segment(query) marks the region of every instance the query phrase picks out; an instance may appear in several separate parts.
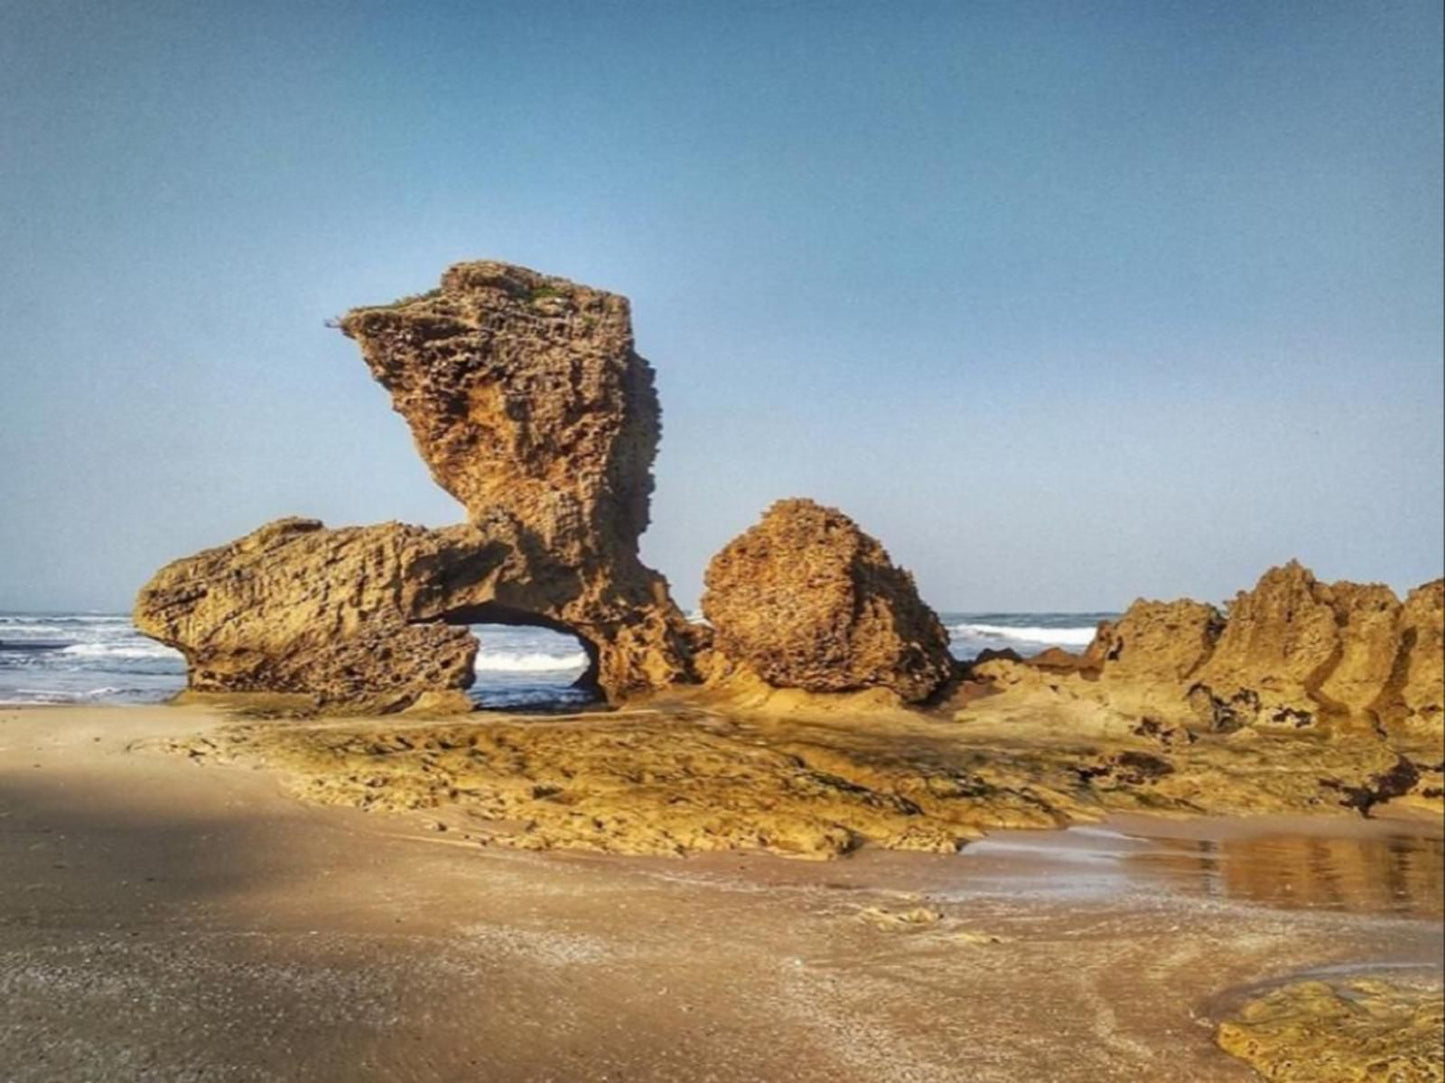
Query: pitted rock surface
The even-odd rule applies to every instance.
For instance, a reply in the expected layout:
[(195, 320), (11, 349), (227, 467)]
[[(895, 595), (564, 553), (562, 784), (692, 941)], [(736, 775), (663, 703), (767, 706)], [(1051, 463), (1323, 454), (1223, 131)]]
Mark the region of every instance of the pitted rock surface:
[(191, 691), (293, 693), (311, 697), (320, 707), (392, 710), (425, 703), (461, 705), (459, 693), (471, 684), (476, 643), (462, 623), (531, 623), (577, 634), (594, 662), (585, 679), (613, 701), (693, 679), (692, 649), (697, 636), (671, 599), (665, 580), (638, 559), (637, 541), (647, 523), (660, 416), (650, 365), (634, 351), (627, 299), (509, 265), (482, 261), (448, 269), (438, 290), (390, 305), (355, 309), (339, 322), (405, 419), (434, 478), (467, 507), (468, 523), (437, 531), (395, 523), (328, 531), (313, 520), (281, 520), (225, 546), (167, 565), (140, 593), (134, 613), (138, 628), (186, 654)]
[(713, 628), (715, 649), (727, 658), (745, 662), (772, 686), (819, 692), (838, 692), (877, 687), (889, 688), (907, 701), (925, 700), (950, 678), (956, 668), (948, 649), (948, 634), (935, 614), (919, 597), (911, 574), (895, 566), (881, 545), (840, 512), (803, 499), (776, 502), (758, 523), (716, 554), (707, 570), (702, 610)]

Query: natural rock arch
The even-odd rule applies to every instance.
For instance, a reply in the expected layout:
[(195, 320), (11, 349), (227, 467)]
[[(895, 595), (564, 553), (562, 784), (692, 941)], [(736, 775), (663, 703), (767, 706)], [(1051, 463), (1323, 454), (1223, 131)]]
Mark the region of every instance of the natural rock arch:
[(485, 612), (570, 631), (588, 646), (596, 685), (610, 702), (696, 678), (691, 659), (697, 635), (669, 596), (666, 580), (638, 559), (638, 538), (646, 527), (661, 417), (651, 367), (635, 350), (627, 299), (511, 265), (480, 261), (453, 266), (434, 291), (388, 305), (357, 308), (338, 321), (406, 421), (435, 480), (466, 506), (469, 522), (436, 530), (395, 523), (328, 530), (315, 520), (281, 519), (229, 544), (168, 565), (141, 592), (134, 611), (137, 627), (186, 655), (192, 692), (293, 692), (329, 709), (397, 710), (419, 704), (463, 707), (477, 647), (454, 614)]
[[(443, 614), (441, 619), (444, 623), (474, 628), (479, 625), (491, 626), (538, 627), (567, 636), (575, 641), (587, 659), (585, 670), (573, 683), (573, 687), (595, 694), (599, 698), (605, 698), (599, 681), (601, 652), (599, 647), (581, 631), (565, 623), (540, 614), (517, 609), (494, 602), (486, 602), (475, 605), (465, 605)], [(480, 646), (485, 650), (486, 640), (484, 632), (480, 638)]]

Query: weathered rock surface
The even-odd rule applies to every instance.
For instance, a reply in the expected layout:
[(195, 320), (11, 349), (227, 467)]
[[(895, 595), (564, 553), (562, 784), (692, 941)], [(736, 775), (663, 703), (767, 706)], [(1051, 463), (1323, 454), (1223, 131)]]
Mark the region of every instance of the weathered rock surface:
[(1111, 677), (1176, 684), (1189, 678), (1212, 653), (1224, 624), (1223, 617), (1214, 607), (1186, 599), (1170, 603), (1142, 600), (1135, 601), (1117, 622), (1103, 622), (1084, 656), (1086, 662), (1107, 670)]
[[(1321, 725), (1361, 725), (1373, 727), (1417, 721), (1404, 696), (1410, 670), (1423, 676), (1440, 670), (1440, 610), (1430, 613), (1430, 588), (1420, 588), (1407, 635), (1402, 604), (1386, 586), (1340, 582), (1324, 584), (1296, 562), (1266, 572), (1252, 591), (1239, 593), (1230, 608), (1229, 617), (1213, 651), (1197, 673), (1191, 694), (1195, 707), (1222, 729), (1251, 724), (1301, 729)], [(1421, 707), (1430, 695), (1422, 688)]]
[(160, 571), (142, 592), (134, 619), (141, 631), (186, 652), (191, 692), (257, 692), (309, 695), (324, 703), (366, 700), (375, 709), (406, 705), (427, 692), (461, 691), (468, 685), (477, 644), (466, 629), (441, 623), (413, 624), (427, 610), (426, 596), (436, 594), (430, 570), (447, 559), (444, 535), (399, 524), (326, 531), (319, 521), (295, 518), (273, 522), (230, 544), (175, 562)]
[[(1297, 562), (1267, 571), (1252, 591), (1238, 593), (1230, 608), (1229, 618), (1213, 652), (1197, 674), (1195, 702), (1213, 713), (1218, 724), (1227, 728), (1250, 723), (1302, 727), (1317, 724), (1320, 714), (1348, 715), (1352, 706), (1363, 709), (1383, 687), (1393, 662), (1396, 644), (1395, 625), (1400, 605), (1388, 588), (1341, 583), (1332, 587), (1321, 583)], [(1324, 694), (1327, 682), (1345, 701)], [(1362, 698), (1360, 686), (1370, 686)]]
[(1445, 1023), (1445, 996), (1438, 985), (1407, 985), (1366, 978), (1345, 981), (1303, 981), (1284, 986), (1245, 1003), (1237, 1016), (1220, 1024), (1215, 1038), (1223, 1049), (1253, 1066), (1264, 1078), (1282, 1083), (1365, 1083), (1382, 1079), (1395, 1083), (1439, 1083), (1445, 1079), (1445, 1054), (1440, 1033)]
[[(263, 763), (282, 770), (292, 790), (313, 801), (379, 810), (452, 811), (490, 842), (531, 849), (573, 848), (653, 855), (754, 848), (808, 858), (841, 856), (863, 843), (890, 849), (948, 852), (990, 828), (1048, 827), (1095, 819), (1110, 811), (1209, 813), (1347, 812), (1397, 771), (1398, 757), (1373, 735), (1319, 741), (1282, 733), (1208, 734), (1175, 743), (1148, 729), (1133, 731), (1079, 699), (1061, 710), (1037, 696), (1018, 704), (1002, 693), (973, 703), (967, 724), (949, 725), (915, 711), (755, 713), (717, 709), (712, 699), (658, 697), (650, 709), (555, 719), (478, 716), (470, 718), (247, 721), (222, 727), (175, 747), (197, 761)], [(1438, 866), (1409, 873), (1407, 856), (1341, 886), (1332, 874), (1315, 884), (1334, 904), (1351, 891), (1374, 891), (1387, 906), (1402, 883), (1420, 888), (1420, 898), (1439, 898)], [(1270, 850), (1281, 896), (1319, 877), (1319, 845), (1313, 840), (1297, 852)]]
[(1399, 650), (1389, 684), (1381, 695), (1376, 706), (1386, 727), (1412, 727), (1439, 733), (1445, 726), (1445, 579), (1437, 579), (1411, 591), (1401, 608), (1399, 626)]
[(882, 687), (913, 703), (928, 698), (952, 676), (955, 668), (946, 631), (934, 612), (920, 600), (911, 574), (895, 566), (881, 545), (840, 512), (804, 499), (775, 502), (759, 523), (734, 540), (713, 558), (706, 572), (702, 609), (714, 632), (714, 648), (726, 658), (745, 663), (772, 686), (818, 692), (839, 692)]
[[(652, 466), (662, 428), (652, 369), (635, 351), (627, 299), (515, 266), (480, 261), (452, 266), (431, 293), (349, 312), (339, 323), (409, 426), (434, 479), (466, 507), (468, 522), (436, 531), (394, 523), (330, 530), (313, 520), (280, 519), (232, 543), (168, 565), (140, 592), (136, 626), (187, 655), (192, 692), (292, 694), (328, 711), (464, 707), (477, 645), (463, 624), (528, 623), (577, 634), (593, 662), (585, 679), (613, 702), (700, 679), (766, 700), (778, 688), (793, 696), (841, 693), (912, 703), (928, 701), (957, 674), (945, 630), (880, 544), (840, 512), (803, 500), (782, 501), (711, 561), (703, 607), (712, 629), (690, 625), (672, 601), (664, 578), (640, 563), (637, 540), (648, 524)], [(1222, 614), (1196, 602), (1136, 602), (1119, 621), (1104, 624), (1082, 658), (1055, 651), (1026, 666), (1003, 658), (978, 663), (962, 701), (1001, 689), (1065, 697), (1095, 713), (1146, 722), (1160, 732), (1342, 729), (1380, 736), (1436, 740), (1445, 719), (1445, 582), (1421, 586), (1403, 604), (1383, 585), (1323, 584), (1296, 562), (1270, 571)]]
[[(1146, 725), (1155, 734), (1256, 730), (1325, 732), (1383, 737), (1418, 756), (1422, 782), (1405, 786), (1434, 791), (1441, 747), (1445, 737), (1445, 581), (1435, 581), (1413, 590), (1403, 605), (1385, 585), (1340, 582), (1325, 584), (1296, 562), (1266, 571), (1253, 590), (1238, 593), (1225, 616), (1213, 607), (1192, 601), (1136, 601), (1118, 621), (1103, 623), (1079, 661), (1077, 679), (1063, 680), (1067, 666), (995, 660), (974, 666), (972, 672), (1001, 689), (1052, 690), (1061, 697)], [(1394, 774), (1380, 785), (1399, 788)]]
[(459, 693), (470, 684), (475, 642), (462, 623), (530, 623), (578, 634), (594, 661), (589, 679), (612, 701), (691, 678), (691, 629), (669, 596), (665, 580), (637, 558), (637, 539), (646, 526), (660, 416), (650, 366), (634, 351), (626, 299), (501, 263), (469, 263), (447, 270), (439, 290), (389, 306), (357, 309), (340, 321), (407, 422), (435, 479), (468, 507), (469, 523), (436, 531), (398, 524), (330, 530), (311, 520), (281, 520), (223, 547), (168, 565), (140, 592), (134, 616), (138, 628), (186, 654), (192, 691), (296, 693), (328, 708), (398, 709), (417, 704), (460, 705)]
[(502, 513), (516, 520), (555, 560), (583, 564), (601, 554), (617, 560), (636, 560), (637, 539), (648, 525), (653, 463), (660, 436), (660, 412), (651, 365), (635, 352), (628, 299), (501, 262), (457, 264), (444, 273), (439, 290), (384, 306), (357, 308), (340, 320), (341, 331), (357, 342), (373, 377), (390, 393), (395, 410), (404, 417), (435, 480), (465, 506), (472, 520), (482, 522)]

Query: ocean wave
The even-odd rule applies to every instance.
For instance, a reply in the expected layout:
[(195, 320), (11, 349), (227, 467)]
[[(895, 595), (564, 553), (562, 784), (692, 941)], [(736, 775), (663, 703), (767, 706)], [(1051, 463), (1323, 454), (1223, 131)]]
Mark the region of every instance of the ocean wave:
[(74, 632), (78, 626), (104, 631), (113, 628), (129, 629), (131, 620), (126, 617), (81, 617), (54, 615), (0, 615), (0, 626), (8, 628), (35, 629)]
[(952, 626), (949, 631), (956, 637), (1002, 640), (1039, 644), (1054, 644), (1062, 646), (1086, 646), (1093, 640), (1096, 630), (1094, 626), (1079, 627), (1008, 626), (978, 623), (966, 623)]
[(148, 658), (171, 659), (180, 657), (179, 652), (159, 644), (121, 643), (81, 643), (66, 647), (58, 653), (68, 655), (97, 658), (132, 659)]
[(588, 663), (585, 653), (580, 651), (563, 656), (554, 655), (538, 652), (517, 653), (502, 651), (483, 651), (477, 657), (474, 668), (478, 672), (541, 672), (585, 669)]
[(0, 623), (0, 630), (6, 639), (14, 641), (14, 637), (45, 637), (74, 636), (78, 629), (51, 622), (44, 623), (32, 622)]
[(138, 691), (115, 686), (105, 686), (97, 688), (79, 690), (19, 688), (0, 693), (0, 705), (12, 706), (79, 703), (92, 701)]

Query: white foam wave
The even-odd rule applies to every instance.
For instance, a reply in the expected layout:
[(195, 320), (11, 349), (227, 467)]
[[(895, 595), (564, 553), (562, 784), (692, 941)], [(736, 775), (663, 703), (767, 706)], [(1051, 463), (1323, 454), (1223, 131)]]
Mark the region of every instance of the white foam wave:
[(43, 615), (39, 616), (6, 614), (0, 616), (0, 626), (11, 628), (41, 628), (49, 630), (80, 625), (102, 632), (115, 628), (128, 628), (130, 623), (129, 617), (90, 617), (55, 615)]
[(9, 698), (0, 700), (0, 705), (15, 706), (78, 703), (117, 695), (128, 690), (115, 686), (104, 686), (99, 688), (74, 690), (54, 689), (16, 688), (11, 691), (14, 696), (23, 698)]
[(18, 637), (55, 637), (73, 634), (74, 630), (55, 623), (33, 622), (6, 622), (2, 625), (5, 637), (11, 639)]
[(1095, 634), (1095, 626), (1051, 628), (1036, 626), (1023, 626), (1019, 627), (985, 624), (966, 623), (954, 626), (949, 630), (956, 636), (983, 639), (992, 639), (1041, 644), (1056, 644), (1062, 646), (1088, 646)]
[(518, 653), (514, 652), (483, 650), (477, 657), (474, 669), (479, 672), (541, 672), (575, 670), (584, 670), (588, 664), (586, 654), (580, 651), (561, 656), (537, 652)]
[(161, 658), (168, 659), (180, 657), (178, 652), (170, 648), (159, 645), (94, 643), (82, 643), (66, 647), (59, 652), (66, 655), (99, 658), (134, 659), (149, 658)]

